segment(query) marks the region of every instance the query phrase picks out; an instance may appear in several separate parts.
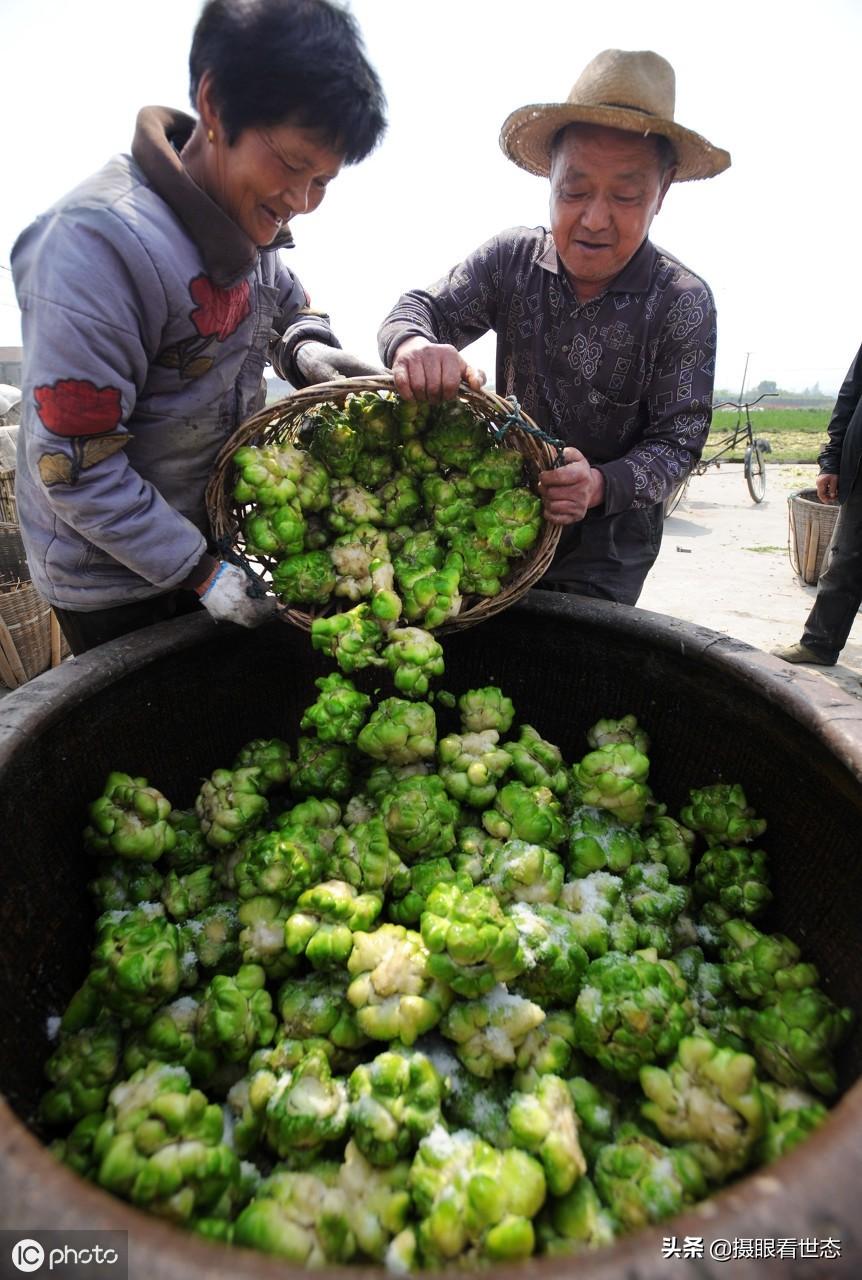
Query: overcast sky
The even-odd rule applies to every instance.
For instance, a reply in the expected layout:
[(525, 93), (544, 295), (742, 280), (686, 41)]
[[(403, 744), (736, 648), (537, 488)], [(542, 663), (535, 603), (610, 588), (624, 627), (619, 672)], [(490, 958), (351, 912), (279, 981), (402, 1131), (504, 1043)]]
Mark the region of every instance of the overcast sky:
[[(389, 99), (390, 128), (377, 153), (356, 168), (343, 170), (318, 211), (293, 223), (297, 247), (286, 256), (319, 307), (325, 307), (344, 346), (375, 359), (377, 325), (403, 289), (432, 282), (484, 239), (506, 226), (547, 222), (547, 182), (518, 170), (498, 149), (499, 128), (509, 111), (527, 103), (563, 100), (585, 64), (602, 48), (655, 49), (673, 62), (677, 77), (677, 120), (732, 152), (733, 168), (713, 180), (675, 185), (652, 229), (652, 238), (705, 278), (717, 297), (719, 321), (717, 385), (738, 388), (747, 351), (751, 353), (748, 384), (771, 378), (787, 389), (836, 390), (862, 340), (859, 302), (862, 279), (859, 67), (861, 0), (730, 0), (710, 6), (685, 0), (623, 0), (593, 5), (561, 0), (355, 0), (351, 3)], [(200, 0), (0, 0), (0, 182), (0, 264), (7, 267), (14, 238), (30, 219), (116, 152), (128, 149), (137, 108), (147, 102), (187, 107), (187, 54)], [(20, 332), (10, 273), (0, 267), (0, 345), (20, 342)], [(493, 338), (485, 338), (471, 350), (475, 362), (493, 372)]]

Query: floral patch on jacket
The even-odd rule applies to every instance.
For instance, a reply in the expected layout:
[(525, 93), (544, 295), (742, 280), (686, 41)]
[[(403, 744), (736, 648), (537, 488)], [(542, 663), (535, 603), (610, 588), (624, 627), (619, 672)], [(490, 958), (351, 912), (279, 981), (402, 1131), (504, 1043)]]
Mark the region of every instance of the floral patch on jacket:
[(114, 430), (123, 418), (120, 389), (111, 386), (97, 387), (91, 380), (61, 379), (52, 384), (34, 387), (34, 397), (39, 417), (45, 427), (53, 433), (65, 437), (73, 437), (103, 434)]
[(245, 280), (230, 288), (218, 288), (206, 275), (199, 275), (189, 283), (189, 292), (196, 305), (189, 314), (199, 336), (191, 336), (162, 351), (154, 362), (164, 367), (177, 369), (182, 379), (195, 379), (207, 373), (214, 365), (214, 358), (205, 354), (214, 340), (223, 342), (234, 333), (251, 311), (249, 282)]

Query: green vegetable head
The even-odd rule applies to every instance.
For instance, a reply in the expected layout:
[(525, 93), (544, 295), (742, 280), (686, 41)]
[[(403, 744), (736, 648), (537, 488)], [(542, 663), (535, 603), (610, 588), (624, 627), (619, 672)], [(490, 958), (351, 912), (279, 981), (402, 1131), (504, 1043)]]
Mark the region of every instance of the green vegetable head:
[(311, 438), (310, 452), (332, 477), (343, 478), (352, 475), (355, 463), (362, 448), (363, 438), (361, 432), (352, 424), (348, 415), (331, 405), (322, 405), (315, 418), (313, 434)]
[[(322, 549), (306, 549), (300, 553), (287, 556), (279, 560), (272, 573), (273, 590), (280, 599), (290, 605), (319, 605), (326, 604), (334, 592), (337, 578), (330, 554)], [(308, 540), (308, 531), (306, 531), (306, 545)]]
[(381, 701), (358, 736), (357, 745), (361, 751), (375, 759), (396, 766), (408, 764), (421, 760), (433, 758), (436, 746), (436, 721), (433, 708), (426, 702), (416, 703), (402, 698), (389, 698)]
[(706, 1195), (707, 1188), (703, 1173), (695, 1156), (684, 1148), (669, 1148), (651, 1139), (631, 1126), (623, 1126), (616, 1141), (604, 1147), (598, 1154), (594, 1175), (595, 1185), (602, 1202), (624, 1229), (634, 1230), (652, 1223), (663, 1221)]
[(439, 1125), (421, 1142), (410, 1172), (409, 1183), (419, 1221), (417, 1233), (422, 1256), (428, 1265), (440, 1267), (466, 1253), (488, 1261), (516, 1260), (531, 1255), (536, 1239), (531, 1221), (543, 1204), (547, 1189), (541, 1165), (526, 1153), (514, 1150), (500, 1152), (466, 1129), (450, 1135)]
[(575, 926), (570, 913), (551, 904), (516, 901), (506, 911), (517, 930), (527, 966), (514, 983), (515, 989), (546, 1006), (573, 1004), (580, 989), (582, 979), (589, 962), (587, 953), (579, 939), (579, 932)]
[(90, 825), (84, 832), (85, 845), (91, 853), (113, 855), (141, 862), (153, 862), (173, 849), (176, 842), (176, 831), (169, 821), (172, 806), (159, 790), (148, 785), (145, 777), (134, 778), (121, 772), (113, 772), (108, 775), (103, 794), (89, 806)]
[(352, 980), (347, 990), (347, 997), (356, 1012), (356, 1021), (363, 1034), (375, 1040), (398, 1040), (408, 1047), (437, 1024), (452, 1000), (452, 992), (431, 971), (427, 949), (420, 935), (399, 925), (385, 924), (372, 932), (358, 931), (354, 936), (354, 944), (347, 965)]
[(167, 920), (162, 905), (146, 904), (128, 912), (108, 912), (96, 922), (96, 938), (91, 957), (91, 968), (88, 980), (89, 986), (105, 1007), (132, 1025), (139, 1026), (147, 1022), (155, 1009), (175, 996), (183, 982), (194, 978), (194, 956), (191, 973), (186, 973), (180, 948), (181, 939), (178, 927)]
[(588, 730), (586, 735), (589, 746), (593, 749), (620, 743), (627, 743), (635, 746), (640, 753), (646, 756), (650, 747), (650, 740), (646, 732), (640, 727), (635, 716), (630, 713), (620, 718), (603, 718), (598, 721)]
[(641, 1066), (668, 1057), (692, 1025), (692, 1005), (687, 994), (687, 985), (672, 962), (652, 959), (648, 954), (624, 955), (616, 951), (591, 962), (586, 972), (576, 1006), (577, 1045), (604, 1067), (626, 1080), (636, 1080)]
[(716, 845), (705, 852), (695, 868), (695, 897), (700, 902), (716, 902), (732, 916), (752, 919), (762, 914), (773, 897), (768, 885), (769, 876), (766, 856), (762, 851), (741, 846), (731, 847)]
[(421, 1140), (440, 1122), (444, 1084), (431, 1060), (418, 1050), (385, 1051), (368, 1063), (358, 1066), (349, 1077), (350, 1125), (356, 1144), (371, 1165), (389, 1167), (405, 1156), (411, 1156)]
[(641, 1087), (648, 1100), (641, 1107), (642, 1115), (657, 1128), (664, 1138), (691, 1151), (712, 1183), (720, 1183), (747, 1166), (765, 1126), (765, 1104), (755, 1072), (755, 1061), (750, 1055), (719, 1047), (709, 1038), (701, 1035), (682, 1038), (678, 1046), (676, 1055), (666, 1068), (649, 1065), (642, 1068), (640, 1074)]
[(541, 500), (527, 488), (519, 487), (497, 493), (487, 505), (476, 509), (474, 515), (474, 524), (477, 532), (492, 550), (511, 558), (522, 555), (534, 545), (538, 538), (541, 526)]
[(557, 1197), (570, 1192), (579, 1178), (586, 1173), (587, 1166), (578, 1138), (578, 1122), (571, 1096), (564, 1080), (553, 1074), (538, 1076), (527, 1091), (515, 1091), (509, 1104), (508, 1121), (513, 1145), (535, 1156), (542, 1163), (549, 1191)]
[(329, 1059), (323, 1050), (313, 1049), (303, 1057), (295, 1068), (280, 1075), (266, 1105), (263, 1126), (263, 1137), (268, 1146), (282, 1159), (288, 1159), (305, 1166), (331, 1144), (338, 1143), (346, 1133), (348, 1125), (348, 1102), (345, 1082), (332, 1075)]
[(680, 817), (682, 823), (693, 831), (703, 833), (709, 845), (720, 844), (735, 846), (750, 842), (763, 834), (766, 828), (766, 821), (755, 817), (754, 810), (748, 803), (742, 787), (738, 784), (717, 784), (703, 788), (690, 790), (689, 804), (681, 810)]
[(812, 1089), (828, 1098), (837, 1092), (837, 1076), (833, 1055), (846, 1036), (854, 1020), (851, 1009), (839, 1007), (817, 987), (801, 990), (787, 990), (775, 995), (763, 1009), (742, 1008), (740, 1014), (742, 1029), (751, 1042), (758, 1062), (774, 1080), (787, 1086)]
[(455, 824), (458, 814), (458, 806), (448, 795), (441, 779), (436, 775), (417, 775), (396, 781), (380, 798), (381, 812), (391, 844), (406, 862), (441, 856), (450, 852), (456, 845)]
[(573, 776), (580, 804), (606, 809), (626, 825), (634, 825), (643, 821), (653, 794), (645, 783), (649, 770), (649, 760), (631, 743), (625, 742), (603, 746), (589, 753), (574, 767)]
[(605, 870), (619, 875), (628, 869), (632, 863), (644, 861), (647, 853), (642, 839), (635, 829), (622, 823), (608, 809), (579, 804), (570, 816), (569, 864), (573, 877), (583, 877), (595, 871)]
[(257, 783), (260, 791), (264, 793), (275, 787), (281, 787), (289, 781), (292, 772), (291, 751), (287, 743), (279, 739), (253, 739), (241, 749), (233, 766), (234, 771), (241, 768), (256, 768), (258, 772)]
[(59, 1044), (45, 1065), (45, 1074), (52, 1087), (40, 1098), (39, 1117), (50, 1126), (69, 1126), (85, 1117), (103, 1110), (111, 1087), (120, 1068), (122, 1041), (120, 1027), (114, 1020), (102, 1018), (96, 1026), (84, 1028), (72, 1034), (61, 1035)]
[(505, 748), (511, 756), (513, 774), (528, 787), (548, 787), (559, 799), (565, 799), (570, 789), (570, 778), (559, 748), (542, 738), (534, 727), (522, 723), (517, 741), (505, 743)]
[(451, 1007), (440, 1024), (441, 1033), (456, 1044), (456, 1056), (472, 1074), (485, 1079), (490, 1078), (494, 1072), (514, 1066), (519, 1052), (532, 1032), (544, 1022), (546, 1015), (538, 1005), (523, 997), (510, 993), (502, 983), (474, 1000), (458, 1000)]
[(430, 894), (421, 921), (422, 938), (430, 954), (428, 965), (429, 972), (452, 988), (459, 995), (470, 998), (490, 991), (497, 983), (511, 981), (524, 971), (527, 963), (514, 922), (505, 915), (495, 895), (482, 885), (463, 890), (456, 881), (437, 885)]
[(502, 840), (515, 839), (543, 846), (553, 851), (565, 840), (566, 824), (561, 803), (547, 787), (530, 788), (519, 782), (509, 782), (499, 789), (495, 797), (493, 807), (483, 812), (482, 821), (485, 830), (492, 836)]

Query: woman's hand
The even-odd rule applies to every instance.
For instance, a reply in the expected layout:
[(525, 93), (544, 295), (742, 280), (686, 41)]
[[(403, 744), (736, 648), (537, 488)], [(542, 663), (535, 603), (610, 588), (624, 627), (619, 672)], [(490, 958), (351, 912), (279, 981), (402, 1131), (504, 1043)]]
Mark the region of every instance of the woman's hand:
[(205, 608), (216, 622), (228, 621), (247, 628), (255, 628), (275, 615), (277, 602), (274, 596), (268, 594), (261, 597), (254, 597), (248, 594), (249, 580), (243, 570), (222, 560), (204, 581), (194, 588)]
[(432, 343), (420, 336), (412, 336), (398, 346), (392, 365), (392, 371), (397, 391), (405, 399), (438, 403), (456, 398), (462, 380), (473, 389), (478, 391), (486, 381), (485, 373), (470, 366), (456, 348), (447, 344)]
[(309, 340), (298, 346), (295, 353), (295, 363), (307, 386), (347, 377), (370, 376), (382, 374), (386, 371), (379, 366), (372, 365), (351, 353), (318, 341)]
[(554, 469), (541, 472), (539, 476), (539, 487), (545, 519), (551, 524), (568, 525), (582, 521), (588, 510), (601, 504), (604, 498), (604, 477), (601, 471), (591, 467), (585, 456), (577, 448), (567, 447), (564, 451), (564, 465)]
[(833, 504), (837, 502), (838, 498), (838, 476), (830, 473), (825, 473), (818, 476), (815, 483), (818, 496), (821, 502), (827, 504)]

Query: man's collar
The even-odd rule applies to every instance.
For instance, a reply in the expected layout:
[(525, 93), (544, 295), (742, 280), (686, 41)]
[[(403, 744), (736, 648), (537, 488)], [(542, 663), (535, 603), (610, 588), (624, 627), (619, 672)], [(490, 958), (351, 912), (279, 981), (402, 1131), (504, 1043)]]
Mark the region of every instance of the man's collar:
[[(634, 255), (607, 287), (605, 292), (618, 293), (635, 293), (648, 291), (658, 251), (649, 239), (645, 239)], [(556, 274), (562, 274), (563, 272), (552, 234), (548, 232), (545, 239), (545, 244), (536, 260), (537, 265)]]
[[(180, 220), (200, 250), (209, 276), (218, 287), (228, 287), (250, 272), (257, 260), (259, 248), (224, 211), (192, 179), (183, 165), (178, 153), (191, 134), (196, 121), (185, 113), (165, 107), (149, 106), (139, 111), (132, 147), (132, 156), (153, 188)], [(286, 226), (268, 249), (291, 247), (294, 239)]]

